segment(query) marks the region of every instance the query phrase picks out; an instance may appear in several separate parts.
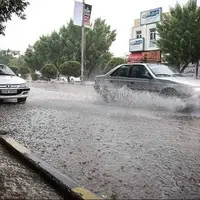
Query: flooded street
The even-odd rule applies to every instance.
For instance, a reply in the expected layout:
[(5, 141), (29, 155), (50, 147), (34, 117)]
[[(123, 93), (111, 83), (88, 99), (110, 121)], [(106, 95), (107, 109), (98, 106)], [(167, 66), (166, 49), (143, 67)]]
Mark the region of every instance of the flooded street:
[(110, 104), (104, 103), (94, 91), (92, 86), (52, 84), (35, 83), (31, 85), (31, 93), (26, 105), (12, 104), (8, 103), (0, 105), (0, 115), (1, 129), (9, 131), (11, 136), (24, 145), (29, 148), (37, 155), (63, 173), (70, 175), (79, 183), (96, 194), (101, 195), (105, 195), (114, 199), (146, 198), (159, 199), (157, 198), (170, 199), (196, 198), (200, 197), (200, 111), (189, 113), (177, 112), (176, 108), (182, 106), (181, 102), (173, 100), (169, 101), (155, 96), (150, 96), (146, 94), (125, 94), (125, 100)]

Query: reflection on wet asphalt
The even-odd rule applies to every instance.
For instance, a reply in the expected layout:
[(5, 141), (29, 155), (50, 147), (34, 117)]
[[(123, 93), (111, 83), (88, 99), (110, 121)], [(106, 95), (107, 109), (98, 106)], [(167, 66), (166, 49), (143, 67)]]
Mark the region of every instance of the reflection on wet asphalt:
[(191, 113), (181, 113), (174, 110), (175, 107), (179, 105), (179, 102), (166, 102), (166, 100), (159, 99), (137, 94), (134, 99), (126, 96), (125, 100), (114, 104), (105, 104), (95, 93), (91, 86), (72, 85), (40, 84), (32, 84), (31, 94), (26, 105), (10, 104), (4, 104), (0, 106), (1, 129), (9, 130), (11, 135), (21, 143), (27, 146), (36, 154), (62, 172), (70, 175), (81, 184), (87, 188), (100, 195), (107, 195), (115, 199), (140, 198), (199, 198), (200, 192), (200, 115), (198, 111)]

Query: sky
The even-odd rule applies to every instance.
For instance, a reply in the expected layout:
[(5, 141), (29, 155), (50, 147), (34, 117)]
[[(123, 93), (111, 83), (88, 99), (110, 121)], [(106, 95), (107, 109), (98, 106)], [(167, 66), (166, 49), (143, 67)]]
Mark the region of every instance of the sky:
[[(27, 20), (21, 20), (15, 16), (13, 16), (12, 20), (6, 23), (7, 28), (5, 32), (6, 36), (0, 36), (0, 49), (7, 49), (18, 50), (22, 53), (24, 53), (29, 44), (33, 45), (36, 40), (42, 35), (50, 34), (54, 30), (58, 30), (62, 25), (66, 25), (73, 16), (74, 8), (74, 0), (29, 0), (30, 4), (26, 10)], [(163, 7), (163, 12), (169, 11), (169, 7), (176, 4), (177, 0), (118, 0), (85, 0), (85, 2), (92, 5), (92, 12), (91, 21), (99, 17), (106, 19), (107, 24), (111, 25), (111, 28), (117, 30), (117, 34), (116, 41), (111, 45), (110, 51), (116, 56), (123, 56), (128, 53), (129, 49), (129, 42), (131, 30), (134, 22), (134, 19), (139, 18), (141, 10), (143, 11), (159, 7)], [(178, 2), (182, 4), (186, 4), (187, 0), (179, 0)]]

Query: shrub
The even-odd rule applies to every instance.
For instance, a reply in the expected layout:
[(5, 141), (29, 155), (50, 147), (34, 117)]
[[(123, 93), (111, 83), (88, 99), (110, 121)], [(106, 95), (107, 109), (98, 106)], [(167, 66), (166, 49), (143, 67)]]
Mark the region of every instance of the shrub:
[(39, 80), (37, 79), (39, 78), (38, 75), (35, 73), (31, 73), (31, 77), (33, 81)]
[(42, 68), (41, 70), (42, 76), (48, 78), (49, 79), (53, 78), (52, 79), (57, 77), (58, 71), (56, 67), (54, 66), (56, 65), (50, 64), (45, 64)]
[(66, 62), (65, 62), (60, 66), (59, 70), (62, 75), (72, 76), (76, 77), (80, 76), (81, 68), (81, 64), (79, 62), (75, 61), (68, 61)]
[(117, 57), (113, 57), (107, 64), (104, 69), (103, 72), (106, 73), (107, 73), (115, 67), (126, 62), (125, 61), (123, 58)]
[(30, 72), (29, 68), (24, 66), (23, 66), (19, 68), (19, 75), (20, 73), (22, 77), (24, 78), (28, 77), (27, 76)]

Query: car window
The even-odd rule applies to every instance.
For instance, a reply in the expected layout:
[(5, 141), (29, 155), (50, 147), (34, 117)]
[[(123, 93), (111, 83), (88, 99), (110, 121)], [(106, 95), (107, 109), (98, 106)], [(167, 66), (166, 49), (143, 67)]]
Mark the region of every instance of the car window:
[(5, 65), (0, 65), (0, 75), (13, 75), (14, 77), (15, 74), (10, 68)]
[(130, 76), (132, 78), (147, 78), (148, 75), (149, 77), (149, 73), (145, 66), (141, 65), (133, 65), (132, 67), (131, 65)]
[(174, 74), (179, 74), (179, 72), (175, 69), (169, 66), (162, 64), (148, 64), (148, 66), (155, 76), (161, 76), (159, 75), (166, 76), (172, 76)]
[(116, 76), (119, 77), (117, 76), (122, 77), (129, 77), (130, 67), (132, 66), (128, 65), (124, 65), (120, 67), (114, 71), (111, 75), (112, 76)]

